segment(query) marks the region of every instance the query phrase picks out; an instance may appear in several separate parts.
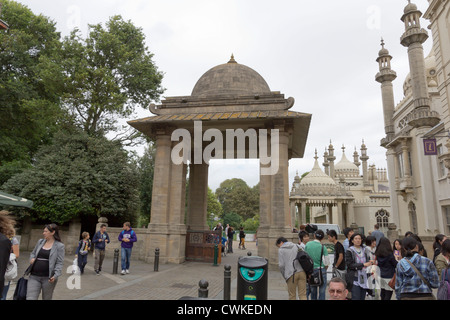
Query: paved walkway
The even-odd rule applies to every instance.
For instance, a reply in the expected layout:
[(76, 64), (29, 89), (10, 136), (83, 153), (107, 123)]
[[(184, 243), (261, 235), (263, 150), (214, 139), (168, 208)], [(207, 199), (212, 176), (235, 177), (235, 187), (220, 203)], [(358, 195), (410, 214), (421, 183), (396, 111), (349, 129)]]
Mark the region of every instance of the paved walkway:
[[(246, 256), (248, 251), (255, 255), (257, 251), (255, 242), (246, 242), (247, 250), (234, 249), (234, 253), (226, 255), (219, 266), (215, 266), (211, 263), (187, 262), (180, 264), (159, 264), (159, 271), (155, 272), (153, 264), (149, 264), (139, 260), (131, 260), (130, 275), (112, 274), (113, 268), (113, 257), (107, 255), (103, 264), (103, 271), (100, 276), (96, 275), (93, 268), (94, 257), (90, 254), (84, 274), (78, 279), (71, 274), (71, 267), (74, 256), (66, 256), (62, 275), (59, 279), (53, 296), (53, 300), (175, 300), (187, 296), (198, 297), (199, 281), (203, 279), (208, 281), (209, 298), (223, 300), (224, 278), (224, 266), (228, 263), (231, 267), (231, 299), (236, 300), (237, 270), (237, 262), (240, 256)], [(286, 285), (279, 271), (268, 271), (268, 300), (288, 300)], [(19, 278), (27, 267), (30, 252), (21, 252), (19, 259)], [(7, 299), (12, 299), (16, 283), (12, 282)], [(119, 261), (119, 273), (120, 271), (120, 259)]]

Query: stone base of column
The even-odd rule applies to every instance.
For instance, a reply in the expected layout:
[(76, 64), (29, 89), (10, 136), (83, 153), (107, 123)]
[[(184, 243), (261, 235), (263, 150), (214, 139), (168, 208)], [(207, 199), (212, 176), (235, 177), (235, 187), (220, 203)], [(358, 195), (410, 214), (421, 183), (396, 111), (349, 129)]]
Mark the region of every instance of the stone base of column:
[(144, 259), (147, 263), (154, 263), (155, 257), (155, 249), (159, 247), (159, 263), (162, 264), (172, 263), (179, 264), (185, 262), (185, 256), (187, 227), (183, 224), (178, 225), (160, 224), (149, 224), (148, 229), (148, 235), (145, 240), (144, 247), (145, 252)]
[(298, 233), (293, 233), (290, 227), (281, 228), (277, 227), (278, 228), (267, 226), (269, 227), (262, 227), (260, 226), (257, 232), (257, 245), (258, 243), (257, 252), (258, 256), (268, 259), (268, 266), (270, 271), (275, 271), (279, 270), (278, 257), (278, 251), (279, 249), (276, 245), (276, 240), (280, 237), (285, 237), (289, 241), (294, 243), (298, 243)]

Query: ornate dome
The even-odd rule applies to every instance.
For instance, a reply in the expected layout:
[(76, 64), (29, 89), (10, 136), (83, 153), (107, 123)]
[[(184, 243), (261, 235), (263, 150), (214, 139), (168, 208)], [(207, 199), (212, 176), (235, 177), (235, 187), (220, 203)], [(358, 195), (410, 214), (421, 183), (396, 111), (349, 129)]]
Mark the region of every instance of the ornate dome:
[(336, 177), (355, 177), (359, 176), (359, 168), (353, 163), (349, 161), (346, 157), (344, 152), (343, 152), (341, 160), (335, 165), (335, 171)]
[(338, 186), (334, 180), (330, 176), (323, 172), (319, 165), (318, 160), (317, 153), (316, 151), (315, 162), (313, 168), (306, 176), (302, 178), (299, 187), (299, 193), (302, 195), (319, 195), (321, 196), (336, 195), (338, 191)]
[(228, 63), (219, 65), (209, 70), (204, 74), (200, 78), (195, 85), (191, 95), (196, 97), (217, 96), (215, 95), (228, 96), (250, 95), (271, 93), (269, 86), (261, 75), (252, 69), (235, 61), (233, 55)]

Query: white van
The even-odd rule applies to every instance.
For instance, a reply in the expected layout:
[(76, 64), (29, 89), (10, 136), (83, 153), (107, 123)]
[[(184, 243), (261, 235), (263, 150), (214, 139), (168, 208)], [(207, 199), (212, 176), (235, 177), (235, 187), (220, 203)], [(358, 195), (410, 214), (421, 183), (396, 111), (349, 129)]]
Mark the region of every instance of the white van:
[(314, 226), (315, 224), (318, 228), (318, 229), (323, 231), (326, 237), (328, 231), (331, 230), (335, 230), (338, 235), (341, 234), (341, 231), (338, 225), (339, 224), (327, 224), (317, 223), (313, 223)]

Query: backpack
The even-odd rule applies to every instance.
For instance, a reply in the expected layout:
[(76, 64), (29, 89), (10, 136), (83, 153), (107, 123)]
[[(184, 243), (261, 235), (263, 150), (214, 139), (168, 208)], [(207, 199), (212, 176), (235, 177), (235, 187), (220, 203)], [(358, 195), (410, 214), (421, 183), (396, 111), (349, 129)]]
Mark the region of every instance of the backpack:
[(312, 259), (308, 254), (308, 253), (298, 246), (298, 249), (296, 257), (293, 263), (294, 265), (295, 260), (297, 260), (305, 272), (307, 277), (309, 277), (312, 273), (313, 275), (314, 267), (314, 263)]
[(82, 240), (80, 241), (81, 245), (79, 252), (80, 255), (84, 255), (88, 254), (88, 249), (90, 246), (90, 241), (86, 241), (86, 242), (85, 244), (84, 240)]
[(450, 284), (448, 280), (448, 268), (443, 270), (442, 271), (442, 279), (440, 282), (439, 287), (437, 293), (437, 300), (450, 300)]

